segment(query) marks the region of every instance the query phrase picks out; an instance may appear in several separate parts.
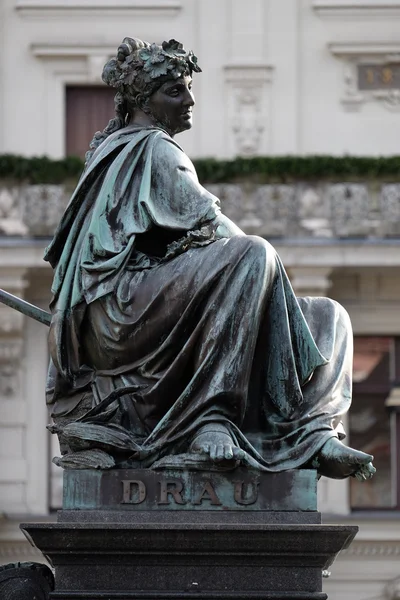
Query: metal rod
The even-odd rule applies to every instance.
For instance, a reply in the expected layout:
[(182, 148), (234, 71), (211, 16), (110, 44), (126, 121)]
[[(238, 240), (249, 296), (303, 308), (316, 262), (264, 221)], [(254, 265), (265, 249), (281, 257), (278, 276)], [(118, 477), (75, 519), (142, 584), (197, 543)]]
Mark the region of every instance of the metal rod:
[(0, 290), (0, 302), (22, 313), (27, 316), (36, 320), (45, 325), (50, 326), (51, 320), (51, 314), (48, 312), (39, 308), (1, 289)]

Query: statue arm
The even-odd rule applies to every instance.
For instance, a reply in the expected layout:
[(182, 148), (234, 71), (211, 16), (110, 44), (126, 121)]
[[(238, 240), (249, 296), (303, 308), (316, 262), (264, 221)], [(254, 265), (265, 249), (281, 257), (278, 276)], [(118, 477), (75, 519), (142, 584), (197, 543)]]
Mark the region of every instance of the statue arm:
[(153, 158), (153, 175), (152, 179), (153, 191), (153, 201), (149, 211), (152, 220), (157, 226), (190, 230), (197, 229), (203, 225), (210, 224), (215, 228), (216, 238), (229, 238), (235, 236), (242, 236), (246, 234), (221, 212), (219, 199), (212, 194), (200, 184), (193, 164), (180, 147), (171, 139), (163, 136), (158, 139), (154, 149)]

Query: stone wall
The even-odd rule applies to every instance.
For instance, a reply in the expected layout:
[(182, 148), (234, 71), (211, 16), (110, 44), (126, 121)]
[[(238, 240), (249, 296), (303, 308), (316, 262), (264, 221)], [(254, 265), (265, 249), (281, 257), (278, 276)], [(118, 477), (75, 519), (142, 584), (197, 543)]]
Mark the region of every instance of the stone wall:
[[(207, 189), (220, 198), (224, 212), (247, 233), (256, 234), (268, 238), (319, 238), (328, 240), (335, 238), (387, 238), (400, 237), (400, 183), (387, 183), (372, 180), (358, 183), (351, 182), (331, 183), (326, 182), (282, 184), (227, 183), (206, 185)], [(69, 200), (71, 189), (63, 185), (10, 185), (0, 181), (0, 234), (8, 236), (39, 237), (51, 236)]]

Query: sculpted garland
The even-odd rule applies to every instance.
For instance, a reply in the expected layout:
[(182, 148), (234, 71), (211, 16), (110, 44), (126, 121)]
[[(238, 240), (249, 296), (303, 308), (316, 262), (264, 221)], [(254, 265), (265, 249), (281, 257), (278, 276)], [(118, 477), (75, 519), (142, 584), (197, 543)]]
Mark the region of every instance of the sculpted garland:
[(321, 475), (337, 478), (352, 476), (367, 480), (374, 473), (371, 456), (345, 446), (342, 419), (351, 403), (352, 333), (348, 315), (337, 302), (324, 298), (296, 298), (277, 253), (265, 239), (246, 235), (221, 212), (219, 200), (199, 184), (193, 165), (174, 137), (192, 126), (194, 101), (192, 75), (201, 71), (193, 53), (174, 40), (157, 45), (125, 37), (115, 57), (104, 66), (103, 81), (116, 89), (115, 116), (101, 133), (96, 133), (87, 156), (86, 168), (45, 256), (54, 270), (49, 341), (51, 358), (46, 397), (55, 423), (50, 429), (59, 435), (62, 456), (54, 461), (63, 468), (97, 468), (134, 467), (230, 470), (240, 465), (268, 472), (315, 467)]

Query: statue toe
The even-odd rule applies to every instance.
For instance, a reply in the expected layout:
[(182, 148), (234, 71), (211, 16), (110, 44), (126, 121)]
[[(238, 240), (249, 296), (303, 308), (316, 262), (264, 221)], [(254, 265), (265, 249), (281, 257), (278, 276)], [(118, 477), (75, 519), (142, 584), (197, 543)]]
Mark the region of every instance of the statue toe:
[(376, 470), (372, 464), (373, 456), (344, 445), (338, 438), (332, 437), (323, 446), (315, 458), (314, 465), (320, 474), (331, 478), (340, 479), (353, 476), (360, 480), (365, 480), (371, 478)]

